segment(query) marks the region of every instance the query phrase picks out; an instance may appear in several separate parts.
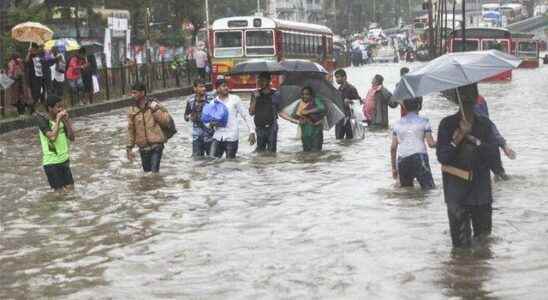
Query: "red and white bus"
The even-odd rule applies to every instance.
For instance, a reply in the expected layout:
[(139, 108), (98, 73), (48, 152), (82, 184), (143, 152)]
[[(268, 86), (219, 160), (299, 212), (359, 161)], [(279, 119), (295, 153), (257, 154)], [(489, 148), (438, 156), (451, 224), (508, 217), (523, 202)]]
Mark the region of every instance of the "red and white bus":
[[(496, 49), (508, 54), (512, 54), (511, 50), (512, 40), (511, 32), (503, 28), (467, 28), (465, 36), (466, 40), (465, 45), (465, 51), (478, 51)], [(462, 52), (463, 42), (462, 29), (456, 30), (451, 34), (449, 42), (449, 52)], [(512, 76), (512, 71), (510, 70), (502, 73), (487, 80), (488, 81), (492, 81), (511, 80)]]
[(530, 33), (512, 32), (512, 54), (516, 56), (522, 60), (522, 62), (518, 68), (538, 68), (539, 66), (540, 53), (539, 52), (539, 41), (534, 39), (534, 34)]
[[(321, 64), (330, 72), (336, 68), (333, 56), (333, 32), (325, 26), (281, 20), (265, 17), (245, 16), (218, 19), (212, 24), (209, 34), (210, 53), (212, 60), (212, 78), (216, 79), (220, 75), (225, 75), (230, 72), (233, 66), (241, 62), (253, 59), (259, 59), (280, 61), (286, 59), (307, 59)], [(254, 76), (246, 75), (227, 77), (229, 86), (234, 91), (249, 91), (256, 88), (256, 82)], [(273, 84), (276, 88), (279, 84), (278, 76), (273, 76)]]

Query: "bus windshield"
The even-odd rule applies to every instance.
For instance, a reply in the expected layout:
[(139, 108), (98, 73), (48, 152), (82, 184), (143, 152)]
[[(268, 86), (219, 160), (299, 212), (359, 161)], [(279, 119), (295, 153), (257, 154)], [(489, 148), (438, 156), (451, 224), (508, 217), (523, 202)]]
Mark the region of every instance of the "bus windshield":
[(246, 31), (246, 55), (275, 55), (274, 46), (273, 31), (269, 30), (270, 31)]
[(214, 53), (215, 57), (232, 57), (243, 56), (242, 33), (241, 31), (228, 31), (224, 32), (215, 32), (215, 49)]
[[(479, 44), (477, 40), (466, 40), (466, 47), (465, 51), (475, 51), (479, 50)], [(453, 45), (453, 51), (456, 52), (462, 51), (462, 40), (454, 40)]]
[(507, 41), (484, 40), (483, 40), (482, 43), (482, 50), (489, 50), (493, 49), (498, 50), (503, 52), (508, 53), (508, 49), (509, 49)]

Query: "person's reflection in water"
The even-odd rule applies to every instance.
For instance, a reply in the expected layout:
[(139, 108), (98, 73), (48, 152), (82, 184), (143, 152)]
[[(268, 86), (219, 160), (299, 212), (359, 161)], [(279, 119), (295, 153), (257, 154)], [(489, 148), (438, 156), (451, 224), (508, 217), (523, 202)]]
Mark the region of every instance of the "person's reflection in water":
[(443, 295), (449, 298), (455, 297), (459, 299), (496, 299), (487, 288), (485, 283), (489, 281), (492, 277), (493, 267), (492, 269), (490, 260), (494, 257), (488, 243), (482, 243), (469, 249), (453, 249), (450, 257), (448, 261), (442, 262), (442, 266), (440, 270), (440, 278), (438, 283), (442, 288)]
[(141, 192), (157, 190), (167, 186), (165, 181), (163, 177), (156, 174), (152, 174), (148, 175), (146, 175), (138, 178), (138, 181), (136, 185), (134, 185), (134, 189), (138, 191), (143, 191)]

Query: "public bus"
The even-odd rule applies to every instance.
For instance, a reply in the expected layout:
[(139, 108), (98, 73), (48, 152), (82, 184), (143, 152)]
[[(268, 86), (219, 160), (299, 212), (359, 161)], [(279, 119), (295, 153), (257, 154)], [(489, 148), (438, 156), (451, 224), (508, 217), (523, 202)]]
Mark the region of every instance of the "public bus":
[[(511, 48), (512, 42), (512, 36), (509, 30), (502, 28), (467, 28), (465, 36), (466, 39), (465, 44), (465, 51), (481, 51), (485, 50), (496, 49), (508, 54), (512, 54)], [(461, 52), (463, 47), (463, 40), (462, 29), (455, 30), (450, 36), (448, 48), (449, 52)], [(513, 71), (509, 70), (491, 78), (487, 81), (511, 80)]]
[(538, 68), (540, 55), (539, 50), (539, 41), (534, 39), (534, 34), (530, 33), (512, 32), (512, 54), (516, 56), (522, 60), (522, 62), (518, 68)]
[(500, 7), (500, 12), (505, 16), (507, 20), (507, 24), (515, 23), (516, 22), (522, 20), (526, 17), (526, 12), (524, 9), (522, 4), (516, 3), (508, 3), (510, 4), (505, 4)]
[(500, 4), (496, 3), (487, 3), (489, 4), (484, 4), (480, 7), (482, 7), (482, 14), (485, 14), (487, 12), (494, 11), (499, 12), (500, 8)]
[[(256, 82), (253, 75), (228, 76), (234, 65), (248, 60), (257, 59), (280, 61), (286, 59), (305, 59), (319, 63), (325, 67), (327, 71), (332, 72), (336, 67), (333, 55), (333, 33), (329, 28), (319, 25), (281, 20), (266, 17), (244, 16), (218, 19), (213, 24), (209, 33), (210, 54), (212, 59), (212, 78), (216, 78), (220, 75), (225, 75), (230, 89), (234, 91), (250, 91), (256, 89)], [(273, 76), (273, 87), (279, 86), (279, 76)]]

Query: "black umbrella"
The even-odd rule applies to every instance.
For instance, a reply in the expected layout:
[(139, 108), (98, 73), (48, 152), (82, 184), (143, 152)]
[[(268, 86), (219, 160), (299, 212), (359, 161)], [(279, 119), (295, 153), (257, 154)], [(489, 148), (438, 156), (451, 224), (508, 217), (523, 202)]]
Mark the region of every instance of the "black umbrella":
[(83, 41), (79, 44), (89, 52), (93, 53), (102, 52), (103, 50), (103, 44), (100, 43), (95, 41)]
[(285, 70), (279, 63), (275, 61), (259, 60), (252, 60), (250, 61), (243, 62), (234, 66), (230, 73), (232, 75), (257, 74), (265, 72), (272, 74), (282, 74)]
[(280, 65), (285, 69), (286, 73), (309, 73), (324, 74), (328, 74), (324, 67), (317, 63), (312, 62), (307, 60), (285, 60), (280, 62)]
[(313, 89), (317, 97), (319, 97), (325, 101), (327, 110), (326, 117), (327, 123), (325, 129), (330, 129), (345, 116), (343, 112), (344, 110), (344, 102), (339, 92), (332, 84), (332, 83), (323, 78), (314, 78), (314, 76), (303, 76), (299, 74), (290, 74), (284, 81), (280, 88), (281, 106), (286, 108), (285, 111), (291, 114), (296, 106), (295, 103), (300, 99), (302, 88), (308, 86)]

